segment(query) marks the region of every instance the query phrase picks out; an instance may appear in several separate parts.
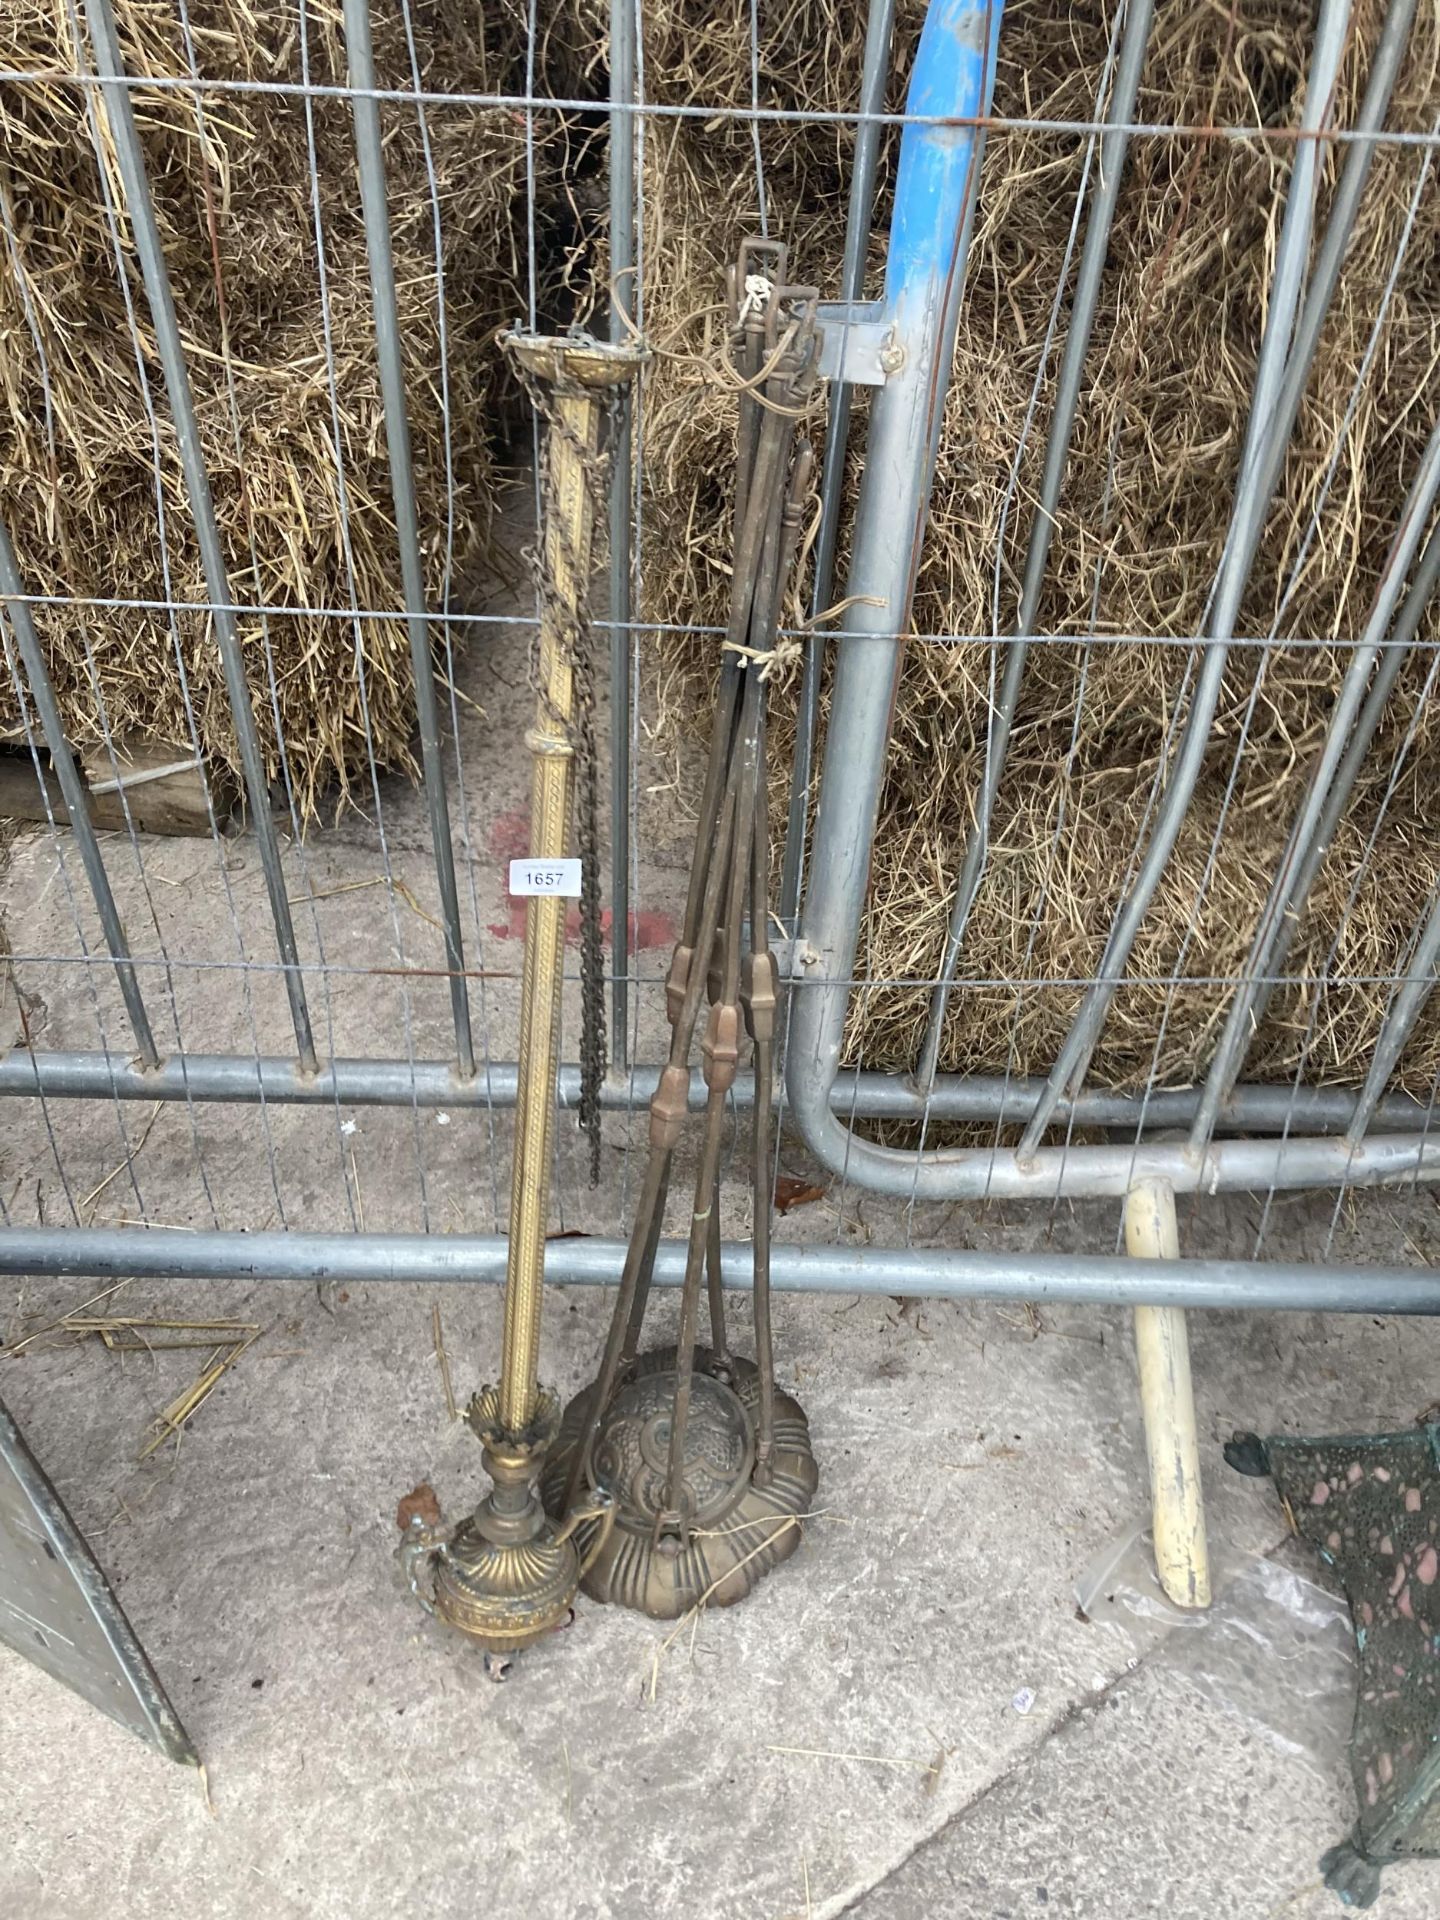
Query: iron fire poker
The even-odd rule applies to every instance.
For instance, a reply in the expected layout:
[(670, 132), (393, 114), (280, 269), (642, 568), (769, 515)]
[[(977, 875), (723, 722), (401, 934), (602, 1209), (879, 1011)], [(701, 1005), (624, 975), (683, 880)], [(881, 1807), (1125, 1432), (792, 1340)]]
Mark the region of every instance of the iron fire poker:
[[(554, 895), (527, 898), (519, 1045), (519, 1074), (500, 1379), (474, 1396), (465, 1416), (482, 1443), (492, 1489), (446, 1543), (416, 1533), (408, 1545), (412, 1584), (422, 1599), (424, 1562), (433, 1574), (433, 1611), (482, 1645), (489, 1670), (499, 1678), (512, 1655), (566, 1622), (582, 1575), (608, 1535), (614, 1508), (600, 1488), (560, 1522), (547, 1517), (537, 1491), (538, 1474), (558, 1427), (559, 1403), (538, 1381), (544, 1253), (550, 1188), (566, 900)], [(577, 339), (545, 339), (511, 333), (503, 342), (546, 425), (542, 455), (543, 547), (535, 720), (526, 740), (532, 759), (530, 858), (536, 862), (558, 860), (566, 851), (575, 752), (577, 681), (585, 624), (600, 426), (608, 393), (630, 379), (641, 359), (636, 351)], [(575, 1536), (583, 1522), (594, 1530), (583, 1559)]]

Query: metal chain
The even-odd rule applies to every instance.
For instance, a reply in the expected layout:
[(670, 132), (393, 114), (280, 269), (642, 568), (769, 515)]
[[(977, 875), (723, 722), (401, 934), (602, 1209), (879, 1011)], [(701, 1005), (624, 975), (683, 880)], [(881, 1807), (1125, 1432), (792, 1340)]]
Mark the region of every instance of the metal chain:
[[(539, 382), (517, 362), (514, 368), (541, 425), (539, 481), (541, 523), (526, 556), (541, 605), (553, 618), (553, 629), (571, 675), (574, 694), (573, 719), (556, 713), (540, 672), (539, 622), (530, 643), (530, 684), (565, 733), (574, 759), (576, 840), (581, 863), (580, 924), (582, 1018), (581, 1022), (579, 1124), (588, 1137), (590, 1183), (599, 1184), (601, 1156), (600, 1097), (608, 1062), (600, 873), (599, 766), (595, 726), (595, 668), (592, 626), (588, 610), (589, 579), (559, 504), (551, 454), (555, 436), (562, 438), (574, 453), (594, 510), (594, 524), (601, 524), (610, 468), (609, 454), (590, 447), (565, 419), (555, 404), (558, 397), (580, 394), (582, 389), (559, 382)], [(553, 531), (577, 588), (574, 608), (560, 596), (548, 558), (547, 534)]]

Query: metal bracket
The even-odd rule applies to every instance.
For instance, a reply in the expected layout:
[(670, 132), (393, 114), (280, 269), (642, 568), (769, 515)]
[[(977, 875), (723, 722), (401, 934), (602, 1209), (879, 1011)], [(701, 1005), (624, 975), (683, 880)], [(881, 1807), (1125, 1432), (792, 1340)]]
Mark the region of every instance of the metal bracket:
[(199, 1766), (199, 1758), (102, 1572), (4, 1406), (0, 1402), (0, 1648), (13, 1648), (174, 1761)]
[(901, 363), (893, 337), (893, 326), (883, 301), (860, 302), (819, 302), (816, 317), (822, 332), (819, 360), (821, 377), (832, 382), (862, 386), (882, 386)]

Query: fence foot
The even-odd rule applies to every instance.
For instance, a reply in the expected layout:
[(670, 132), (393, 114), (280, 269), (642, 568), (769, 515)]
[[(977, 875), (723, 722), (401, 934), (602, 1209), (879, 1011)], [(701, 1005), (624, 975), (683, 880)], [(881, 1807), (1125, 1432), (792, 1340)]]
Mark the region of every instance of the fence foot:
[[(1158, 1575), (1165, 1593), (1178, 1607), (1203, 1608), (1210, 1604), (1211, 1589), (1185, 1310), (1171, 1307), (1135, 1308), (1135, 1335), (1150, 1479), (1154, 1548)], [(1179, 1254), (1174, 1192), (1168, 1180), (1148, 1180), (1133, 1187), (1124, 1203), (1126, 1252), (1137, 1258), (1177, 1259)]]

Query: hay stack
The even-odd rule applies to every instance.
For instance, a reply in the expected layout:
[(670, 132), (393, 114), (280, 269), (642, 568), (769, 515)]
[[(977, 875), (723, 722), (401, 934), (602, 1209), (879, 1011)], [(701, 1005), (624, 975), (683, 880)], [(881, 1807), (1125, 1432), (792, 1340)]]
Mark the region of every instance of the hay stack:
[[(1053, 634), (1156, 635), (1140, 645), (1046, 645), (1033, 651), (994, 827), (988, 876), (970, 928), (942, 1059), (949, 1068), (1045, 1071), (1098, 961), (1186, 682), (1189, 649), (1163, 643), (1198, 631), (1233, 492), (1291, 149), (1284, 143), (1137, 139), (1131, 145), (1039, 627)], [(1190, 1080), (1207, 1059), (1226, 995), (1210, 978), (1236, 969), (1243, 955), (1438, 400), (1440, 192), (1425, 190), (1367, 387), (1344, 440), (1319, 533), (1281, 610), (1423, 164), (1419, 150), (1381, 148), (1239, 631), (1330, 644), (1235, 651), (1199, 793), (1095, 1058), (1095, 1076), (1115, 1084)], [(1009, 517), (1001, 516), (1073, 220), (1083, 141), (1021, 130), (991, 135), (915, 626), (921, 636), (1004, 633), (1011, 618), (1059, 355), (1052, 355)], [(722, 267), (759, 216), (751, 127), (687, 121), (652, 126), (647, 147), (649, 331), (678, 353), (655, 371), (647, 404), (649, 612), (664, 620), (714, 620), (724, 604), (733, 403), (708, 376)], [(982, 769), (991, 660), (984, 641), (910, 647), (902, 679), (860, 970), (881, 984), (855, 1001), (850, 1056), (876, 1067), (913, 1061), (928, 994), (894, 983), (934, 976), (950, 889)], [(1360, 984), (1277, 992), (1246, 1071), (1272, 1079), (1294, 1068), (1314, 1017), (1308, 1079), (1349, 1080), (1362, 1071), (1386, 993), (1364, 980), (1396, 969), (1440, 861), (1440, 767), (1427, 713), (1351, 914), (1344, 911), (1427, 661), (1407, 674), (1290, 957), (1293, 971), (1345, 976)], [(1311, 13), (1280, 0), (1240, 0), (1230, 13), (1161, 0), (1137, 111), (1140, 122), (1295, 124), (1310, 54)], [(1061, 119), (1092, 118), (1113, 14), (1100, 0), (1011, 0), (1002, 35), (995, 112)], [(761, 138), (771, 229), (792, 241), (800, 276), (836, 288), (851, 137), (843, 128), (768, 125)], [(772, 106), (853, 110), (863, 21), (820, 0), (761, 3), (761, 101)], [(749, 103), (748, 5), (716, 23), (683, 0), (647, 7), (647, 82), (653, 98)], [(1429, 128), (1440, 33), (1429, 6), (1421, 8), (1390, 125)], [(1348, 120), (1367, 73), (1382, 6), (1357, 5), (1338, 114)], [(1428, 1019), (1404, 1061), (1405, 1084), (1427, 1094), (1440, 1061), (1440, 1012)], [(899, 108), (924, 6), (900, 0), (900, 51), (890, 104)], [(703, 670), (702, 654), (672, 649), (657, 671), (662, 689)]]
[[(315, 99), (313, 115), (329, 316), (318, 278), (305, 107), (293, 97), (139, 90), (135, 104), (185, 343), (233, 596), (241, 603), (337, 609), (397, 607), (400, 589), (351, 118), (343, 100)], [(150, 600), (206, 597), (142, 288), (122, 211), (118, 235), (146, 364), (142, 387), (86, 115), (74, 88), (9, 84), (0, 103), (0, 194), (7, 255), (0, 276), (0, 457), (9, 523), (32, 591)], [(398, 290), (431, 604), (476, 566), (496, 482), (492, 445), (499, 375), (493, 332), (525, 306), (525, 128), (515, 113), (432, 106), (425, 117), (443, 225), (453, 500), (448, 502), (432, 194), (416, 111), (383, 108)], [(218, 657), (206, 622), (145, 611), (46, 612), (41, 622), (62, 706), (79, 745), (101, 731), (82, 644), (89, 640), (111, 730), (191, 739), (176, 644), (205, 752), (232, 761), (234, 744)], [(328, 788), (343, 794), (367, 761), (366, 720), (351, 620), (302, 612), (269, 620), (268, 641), (297, 800), (307, 816)], [(298, 82), (302, 75), (298, 9), (279, 0), (189, 0), (189, 46), (175, 0), (119, 0), (121, 43), (131, 73), (224, 79)], [(502, 6), (415, 8), (415, 58), (427, 90), (505, 92), (524, 87), (526, 8), (508, 0)], [(414, 699), (406, 636), (398, 621), (363, 622), (368, 728), (380, 763), (409, 768)], [(8, 69), (74, 68), (67, 0), (0, 0), (0, 62)], [(346, 78), (338, 4), (324, 0), (307, 10), (311, 79), (322, 85)], [(374, 9), (379, 84), (408, 88), (413, 70), (400, 10)], [(252, 619), (242, 622), (251, 686), (272, 772), (278, 769), (264, 630)], [(553, 119), (540, 124), (541, 191), (554, 200), (566, 138)], [(344, 513), (336, 478), (325, 326), (328, 317), (348, 498)], [(159, 415), (160, 534), (149, 402)], [(9, 684), (0, 689), (0, 726), (17, 718)], [(112, 199), (124, 205), (108, 156)]]

